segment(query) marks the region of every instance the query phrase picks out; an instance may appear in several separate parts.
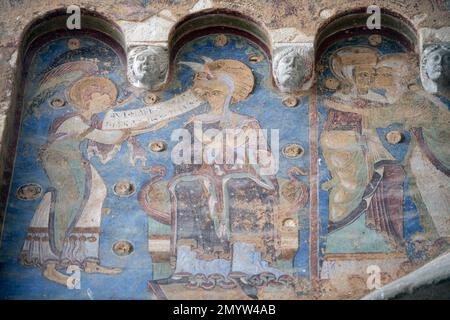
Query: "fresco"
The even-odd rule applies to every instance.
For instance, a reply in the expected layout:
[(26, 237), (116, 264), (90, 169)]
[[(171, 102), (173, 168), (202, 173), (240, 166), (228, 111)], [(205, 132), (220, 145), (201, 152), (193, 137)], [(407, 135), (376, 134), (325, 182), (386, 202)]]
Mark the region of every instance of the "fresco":
[[(29, 66), (24, 93), (24, 108), (3, 240), (1, 280), (5, 289), (1, 295), (6, 298), (137, 299), (164, 298), (192, 298), (207, 294), (211, 298), (251, 298), (278, 296), (295, 297), (298, 276), (307, 279), (309, 270), (308, 201), (308, 97), (303, 97), (289, 107), (283, 104), (283, 97), (274, 92), (269, 77), (268, 57), (254, 44), (239, 36), (227, 35), (226, 44), (218, 43), (215, 35), (200, 38), (185, 45), (176, 58), (174, 79), (168, 88), (155, 94), (130, 86), (125, 78), (126, 67), (115, 50), (100, 39), (86, 35), (75, 38), (61, 37), (45, 43), (38, 49)], [(176, 134), (181, 128), (207, 151), (199, 153), (205, 163), (174, 163), (172, 154), (181, 146)], [(225, 129), (239, 131), (243, 138), (228, 152), (228, 143), (223, 154), (237, 161), (221, 163), (216, 161), (219, 140), (210, 131)], [(251, 156), (265, 159), (264, 163), (249, 163)], [(251, 143), (268, 146), (263, 150), (248, 147)], [(260, 133), (255, 140), (250, 137), (253, 132)], [(196, 150), (187, 158), (196, 157)]]
[[(449, 124), (448, 97), (428, 94), (421, 88), (416, 58), (399, 40), (380, 35), (357, 34), (336, 40), (317, 60), (317, 83), (311, 91), (292, 94), (278, 92), (273, 83), (270, 57), (256, 44), (238, 34), (211, 34), (186, 42), (171, 63), (172, 79), (166, 87), (154, 92), (128, 82), (126, 60), (110, 41), (89, 33), (68, 37), (63, 35), (40, 43), (26, 65), (21, 122), (0, 252), (2, 297), (8, 299), (263, 299), (356, 298), (372, 290), (368, 278), (375, 272), (383, 284), (404, 275), (447, 249), (450, 237)], [(302, 65), (293, 59), (284, 61), (287, 74)], [(147, 57), (135, 72), (145, 71)]]
[[(448, 145), (450, 116), (448, 98), (430, 95), (423, 90), (418, 81), (419, 73), (416, 59), (399, 41), (378, 35), (359, 35), (338, 41), (324, 53), (320, 62), (319, 91), (320, 137), (320, 215), (323, 222), (322, 234), (323, 250), (322, 279), (333, 282), (333, 276), (347, 270), (349, 282), (365, 284), (365, 278), (348, 270), (375, 266), (383, 272), (388, 280), (398, 277), (448, 248), (450, 226), (449, 211), (449, 150)], [(342, 285), (334, 282), (334, 286)]]

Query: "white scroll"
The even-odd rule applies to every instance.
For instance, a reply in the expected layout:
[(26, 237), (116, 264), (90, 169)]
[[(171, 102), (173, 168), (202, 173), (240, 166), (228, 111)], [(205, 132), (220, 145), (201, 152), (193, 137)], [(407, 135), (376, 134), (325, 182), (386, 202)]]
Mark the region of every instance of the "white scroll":
[(190, 111), (198, 107), (204, 102), (196, 97), (190, 89), (168, 100), (145, 107), (137, 109), (118, 111), (111, 110), (107, 112), (103, 121), (102, 129), (120, 129), (133, 128), (138, 126), (142, 127), (142, 123), (146, 123), (150, 126), (165, 120), (170, 119)]

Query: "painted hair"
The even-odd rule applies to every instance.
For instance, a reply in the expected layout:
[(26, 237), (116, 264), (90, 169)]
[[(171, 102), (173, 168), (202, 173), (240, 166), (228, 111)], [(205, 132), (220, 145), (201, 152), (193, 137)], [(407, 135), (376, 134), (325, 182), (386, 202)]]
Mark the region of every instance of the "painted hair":
[(116, 100), (117, 96), (117, 89), (113, 82), (109, 78), (95, 77), (87, 77), (79, 80), (74, 84), (70, 90), (69, 95), (70, 100), (73, 105), (78, 109), (85, 109), (87, 106), (87, 101), (89, 101), (94, 93), (107, 94), (110, 98), (112, 103)]
[(188, 65), (190, 67), (196, 72), (196, 76), (203, 73), (207, 74), (207, 79), (209, 79), (208, 77), (217, 78), (222, 74), (229, 76), (233, 80), (234, 88), (232, 96), (232, 103), (234, 103), (245, 100), (253, 90), (255, 82), (253, 74), (249, 67), (240, 61), (224, 59), (217, 60), (213, 60), (209, 58), (203, 57), (204, 64), (193, 62), (180, 62), (180, 64)]

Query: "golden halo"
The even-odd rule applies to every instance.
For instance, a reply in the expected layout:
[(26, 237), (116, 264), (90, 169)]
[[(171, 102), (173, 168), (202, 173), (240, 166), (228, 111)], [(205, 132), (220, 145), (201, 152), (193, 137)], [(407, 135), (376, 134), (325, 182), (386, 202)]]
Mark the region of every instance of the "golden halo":
[(235, 90), (233, 94), (232, 101), (234, 103), (242, 101), (246, 99), (250, 94), (253, 90), (255, 83), (255, 79), (251, 70), (248, 66), (241, 62), (237, 60), (225, 59), (221, 59), (210, 62), (205, 64), (205, 68), (214, 74), (225, 73), (232, 77), (234, 81), (235, 86)]

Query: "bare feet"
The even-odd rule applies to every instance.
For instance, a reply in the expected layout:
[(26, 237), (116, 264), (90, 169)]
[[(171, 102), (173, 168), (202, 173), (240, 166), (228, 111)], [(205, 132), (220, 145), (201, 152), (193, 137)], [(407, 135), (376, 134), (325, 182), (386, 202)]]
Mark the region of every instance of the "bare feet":
[(60, 272), (56, 270), (56, 263), (51, 263), (47, 264), (43, 272), (43, 275), (48, 279), (62, 285), (67, 286), (67, 283), (69, 279), (69, 276), (65, 275)]
[(86, 262), (84, 269), (85, 272), (89, 273), (93, 273), (112, 274), (117, 274), (121, 272), (122, 271), (120, 268), (108, 267), (102, 266), (99, 264), (95, 262)]

